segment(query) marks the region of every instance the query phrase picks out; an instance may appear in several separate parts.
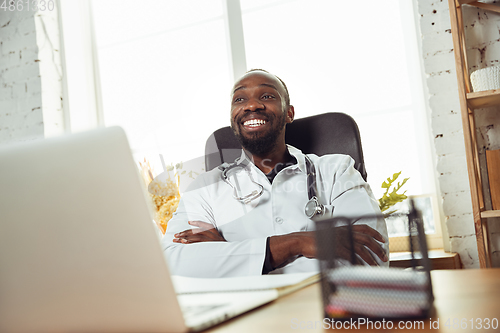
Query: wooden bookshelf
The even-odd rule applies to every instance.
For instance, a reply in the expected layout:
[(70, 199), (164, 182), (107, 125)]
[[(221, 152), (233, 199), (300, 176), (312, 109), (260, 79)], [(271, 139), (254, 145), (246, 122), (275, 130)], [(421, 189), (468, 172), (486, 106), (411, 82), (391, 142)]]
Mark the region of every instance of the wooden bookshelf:
[(500, 89), (476, 92), (472, 92), (465, 40), (465, 33), (462, 12), (462, 7), (470, 5), (500, 14), (500, 6), (471, 0), (448, 0), (449, 6), (457, 76), (466, 154), (468, 172), (472, 203), (474, 221), (479, 259), (481, 268), (491, 267), (491, 248), (489, 242), (488, 224), (486, 219), (500, 217), (500, 210), (491, 209), (491, 203), (485, 201), (485, 193), (483, 193), (483, 180), (481, 176), (481, 168), (476, 137), (476, 130), (474, 110), (493, 106), (500, 106)]

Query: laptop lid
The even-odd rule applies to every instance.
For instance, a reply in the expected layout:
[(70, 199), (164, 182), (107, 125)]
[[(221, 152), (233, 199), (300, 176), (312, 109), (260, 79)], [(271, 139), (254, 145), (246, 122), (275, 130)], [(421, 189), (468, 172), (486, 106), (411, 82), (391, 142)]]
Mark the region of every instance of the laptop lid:
[(0, 147), (0, 331), (121, 331), (187, 331), (153, 225), (150, 209), (145, 199), (145, 193), (124, 132), (121, 128), (114, 127), (66, 136)]

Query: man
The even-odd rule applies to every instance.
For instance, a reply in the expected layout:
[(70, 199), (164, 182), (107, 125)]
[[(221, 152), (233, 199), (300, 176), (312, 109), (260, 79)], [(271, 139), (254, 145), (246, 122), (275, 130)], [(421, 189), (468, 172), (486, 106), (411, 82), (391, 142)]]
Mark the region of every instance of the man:
[[(243, 149), (241, 157), (231, 166), (225, 165), (199, 176), (184, 194), (173, 218), (169, 221), (166, 233), (162, 241), (172, 274), (203, 277), (218, 277), (311, 271), (318, 270), (314, 232), (314, 222), (304, 214), (304, 207), (308, 200), (306, 165), (306, 156), (297, 149), (285, 144), (285, 134), (286, 124), (293, 122), (295, 114), (286, 86), (279, 78), (263, 70), (253, 70), (246, 73), (233, 87), (231, 99), (231, 126)], [(309, 158), (316, 170), (316, 183), (320, 202), (326, 207), (328, 216), (355, 216), (381, 214), (368, 185), (354, 168), (354, 162), (351, 157), (343, 155), (329, 155), (320, 157), (310, 154)], [(383, 218), (369, 220), (370, 226), (363, 224), (353, 226), (355, 250), (360, 259), (371, 265), (387, 265), (387, 230)], [(234, 165), (240, 166), (238, 172), (232, 172)], [(225, 167), (227, 179), (222, 178)]]

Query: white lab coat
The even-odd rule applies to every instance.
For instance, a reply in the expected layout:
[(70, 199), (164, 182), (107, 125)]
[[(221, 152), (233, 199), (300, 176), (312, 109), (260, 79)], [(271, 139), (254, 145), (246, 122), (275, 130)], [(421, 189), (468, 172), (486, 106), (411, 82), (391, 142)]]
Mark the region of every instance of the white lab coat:
[[(261, 275), (266, 252), (266, 241), (269, 236), (314, 230), (314, 222), (305, 216), (304, 209), (308, 199), (305, 158), (301, 151), (288, 145), (289, 153), (296, 158), (298, 163), (287, 167), (278, 173), (271, 184), (264, 173), (251, 162), (249, 169), (254, 180), (264, 187), (263, 195), (247, 204), (237, 201), (233, 196), (233, 188), (223, 181), (221, 177), (222, 171), (217, 168), (201, 175), (192, 183), (182, 197), (178, 209), (168, 224), (166, 232), (162, 240), (162, 246), (172, 274), (196, 277), (219, 277)], [(348, 155), (327, 155), (320, 157), (313, 154), (308, 154), (316, 169), (316, 182), (320, 202), (327, 207), (327, 214), (333, 216), (356, 216), (380, 214), (377, 202), (374, 198), (369, 186), (354, 167), (354, 160)], [(228, 242), (203, 242), (191, 244), (173, 243), (173, 234), (192, 228), (187, 222), (195, 220), (212, 223)], [(317, 260), (300, 257), (274, 273), (292, 273), (319, 270)], [(253, 184), (247, 172), (240, 168), (238, 173), (230, 178), (232, 184), (239, 189), (238, 196), (244, 196), (259, 188), (258, 185)], [(383, 217), (364, 222), (382, 234), (387, 241), (383, 246), (388, 249), (387, 228)], [(246, 157), (242, 151), (242, 159)], [(380, 261), (380, 265), (388, 265)]]

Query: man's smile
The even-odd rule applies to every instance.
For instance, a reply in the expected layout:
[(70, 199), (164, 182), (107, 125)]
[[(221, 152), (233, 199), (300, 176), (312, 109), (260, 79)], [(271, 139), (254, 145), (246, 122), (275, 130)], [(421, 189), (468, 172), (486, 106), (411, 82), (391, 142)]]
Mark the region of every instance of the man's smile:
[(267, 121), (263, 119), (250, 119), (243, 122), (243, 124), (244, 128), (248, 130), (260, 129), (262, 127), (267, 123)]
[(247, 115), (244, 119), (237, 121), (240, 125), (241, 130), (253, 132), (262, 129), (268, 125), (272, 123), (269, 118), (263, 115), (251, 114), (253, 115)]

